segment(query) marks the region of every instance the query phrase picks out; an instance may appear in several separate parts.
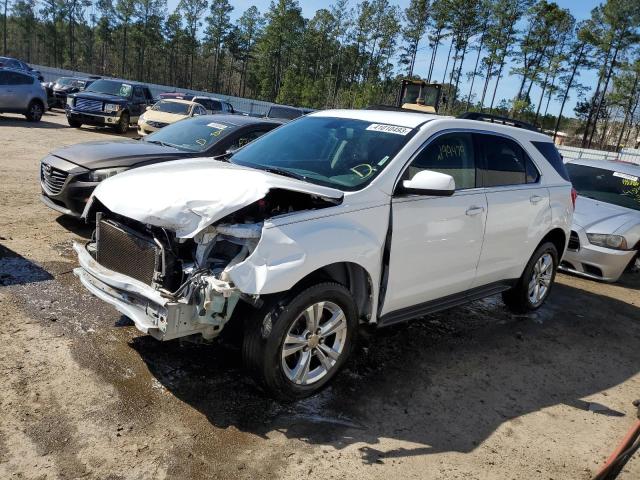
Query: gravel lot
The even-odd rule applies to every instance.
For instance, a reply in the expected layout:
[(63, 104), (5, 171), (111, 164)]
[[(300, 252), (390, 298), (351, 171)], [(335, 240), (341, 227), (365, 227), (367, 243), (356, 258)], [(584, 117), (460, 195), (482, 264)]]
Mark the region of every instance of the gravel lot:
[[(619, 285), (605, 285), (560, 274), (549, 303), (535, 315), (515, 316), (507, 312), (498, 296), (382, 331), (363, 331), (355, 357), (331, 388), (318, 396), (292, 405), (281, 405), (264, 397), (242, 372), (239, 350), (223, 345), (200, 346), (171, 342), (163, 344), (142, 335), (113, 309), (87, 294), (71, 272), (76, 264), (70, 242), (91, 234), (83, 224), (59, 216), (39, 202), (38, 160), (59, 146), (92, 140), (117, 138), (108, 131), (68, 128), (63, 114), (50, 112), (37, 124), (29, 124), (21, 116), (0, 115), (0, 401), (0, 478), (179, 479), (283, 478), (516, 479), (589, 479), (636, 419), (632, 401), (640, 397), (640, 274), (628, 274)], [(621, 476), (622, 480), (640, 479), (640, 456), (636, 455)]]

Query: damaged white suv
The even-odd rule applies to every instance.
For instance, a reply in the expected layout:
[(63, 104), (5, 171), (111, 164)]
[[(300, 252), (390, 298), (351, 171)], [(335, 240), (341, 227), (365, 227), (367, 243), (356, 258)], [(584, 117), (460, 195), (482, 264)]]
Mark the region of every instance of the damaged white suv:
[(162, 341), (191, 335), (211, 339), (233, 324), (243, 328), (243, 357), (258, 381), (277, 398), (294, 399), (314, 393), (332, 379), (351, 353), (359, 322), (384, 326), (501, 292), (507, 305), (520, 312), (539, 308), (548, 295), (568, 239), (573, 212), (571, 184), (564, 178), (564, 165), (548, 137), (531, 131), (483, 122), (401, 112), (362, 110), (319, 111), (283, 126), (253, 142), (226, 159), (203, 158), (159, 164), (122, 173), (100, 184), (87, 205), (84, 216), (97, 219), (95, 237), (88, 245), (75, 244), (81, 266), (74, 272), (91, 292), (133, 320), (138, 329)]

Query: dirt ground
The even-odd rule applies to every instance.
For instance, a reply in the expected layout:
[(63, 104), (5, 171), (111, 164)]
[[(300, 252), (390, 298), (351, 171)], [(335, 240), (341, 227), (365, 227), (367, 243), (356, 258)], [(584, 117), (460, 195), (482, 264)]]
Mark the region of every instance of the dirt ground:
[[(332, 387), (315, 397), (289, 406), (266, 399), (242, 371), (239, 350), (223, 345), (163, 344), (142, 335), (112, 308), (88, 294), (71, 273), (76, 263), (70, 243), (91, 234), (81, 223), (63, 218), (39, 202), (38, 162), (48, 151), (73, 143), (117, 138), (107, 131), (68, 128), (63, 114), (49, 112), (39, 124), (29, 124), (20, 116), (0, 115), (0, 479), (236, 479), (358, 478), (481, 479), (589, 479), (636, 419), (632, 401), (640, 396), (640, 275), (628, 274), (619, 285), (607, 285), (560, 274), (548, 304), (536, 314), (518, 317), (507, 312), (498, 296), (393, 328), (363, 332), (356, 355)], [(626, 480), (640, 479), (640, 455), (636, 455), (619, 478)]]

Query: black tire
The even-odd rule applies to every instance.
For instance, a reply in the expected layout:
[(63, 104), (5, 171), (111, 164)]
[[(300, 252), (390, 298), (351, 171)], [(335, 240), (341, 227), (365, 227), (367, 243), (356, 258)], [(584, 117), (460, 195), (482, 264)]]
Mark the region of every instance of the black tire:
[(638, 250), (625, 269), (624, 272), (631, 272), (640, 271), (640, 250)]
[(70, 127), (74, 128), (78, 128), (82, 127), (82, 123), (79, 121), (68, 118), (68, 123)]
[(114, 128), (118, 134), (125, 134), (128, 132), (130, 124), (130, 118), (128, 113), (124, 111), (121, 115), (119, 122)]
[[(242, 352), (244, 364), (256, 381), (261, 386), (272, 396), (283, 401), (292, 401), (310, 396), (318, 392), (330, 382), (344, 365), (352, 351), (356, 340), (358, 322), (356, 305), (349, 291), (342, 285), (332, 282), (327, 282), (314, 285), (290, 296), (283, 296), (268, 302), (245, 320)], [(346, 322), (344, 346), (341, 353), (331, 368), (322, 377), (307, 385), (297, 384), (286, 376), (282, 351), (286, 337), (290, 329), (299, 322), (304, 311), (318, 302), (328, 302), (338, 306), (344, 314)], [(319, 368), (321, 363), (316, 350), (322, 350), (322, 344), (310, 350), (309, 371), (313, 361)], [(326, 340), (332, 339), (330, 334)]]
[(36, 122), (40, 121), (44, 112), (44, 106), (42, 102), (38, 100), (32, 100), (29, 104), (27, 108), (27, 112), (25, 114), (26, 119), (30, 122)]
[[(542, 306), (548, 297), (554, 283), (558, 265), (558, 253), (554, 244), (550, 242), (546, 242), (539, 247), (534, 253), (527, 264), (522, 275), (514, 287), (502, 293), (503, 300), (507, 307), (515, 313), (525, 313), (536, 310)], [(542, 298), (534, 302), (530, 295), (530, 284), (533, 280), (536, 265), (541, 258), (548, 254), (552, 260), (550, 280)]]

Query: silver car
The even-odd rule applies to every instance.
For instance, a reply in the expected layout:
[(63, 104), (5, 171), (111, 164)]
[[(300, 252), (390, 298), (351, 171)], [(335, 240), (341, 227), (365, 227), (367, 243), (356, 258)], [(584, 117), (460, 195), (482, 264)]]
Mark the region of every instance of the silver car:
[(19, 113), (25, 115), (27, 120), (36, 122), (40, 120), (45, 110), (48, 108), (46, 92), (37, 78), (29, 74), (17, 70), (6, 68), (0, 68), (0, 113)]
[(567, 171), (578, 194), (569, 244), (560, 268), (579, 275), (609, 282), (616, 282), (626, 269), (639, 266), (638, 253), (640, 246), (640, 165), (615, 161), (587, 160), (575, 160), (566, 164)]

